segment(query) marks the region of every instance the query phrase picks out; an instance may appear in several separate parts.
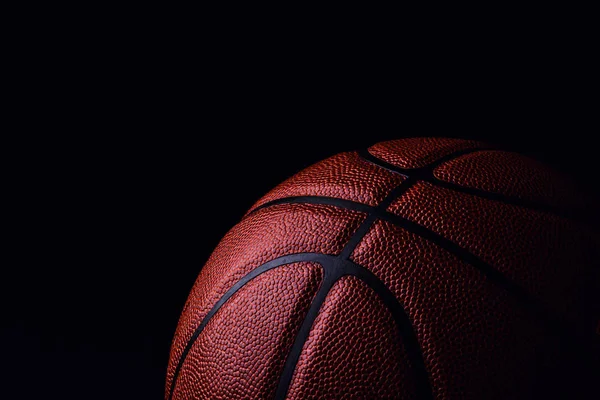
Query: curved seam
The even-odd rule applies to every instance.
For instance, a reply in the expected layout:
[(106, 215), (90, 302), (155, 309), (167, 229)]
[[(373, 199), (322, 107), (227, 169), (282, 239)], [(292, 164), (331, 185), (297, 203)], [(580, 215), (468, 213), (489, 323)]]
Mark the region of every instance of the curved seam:
[(433, 398), (433, 389), (429, 381), (429, 373), (425, 364), (425, 360), (422, 347), (419, 342), (413, 323), (401, 302), (384, 282), (379, 279), (375, 274), (366, 268), (353, 262), (350, 262), (356, 270), (350, 274), (363, 282), (375, 292), (379, 297), (392, 316), (403, 340), (404, 348), (414, 373), (416, 389), (418, 398), (425, 399), (429, 399)]
[(281, 371), (274, 398), (277, 399), (285, 399), (289, 390), (297, 364), (307, 339), (311, 332), (313, 324), (320, 312), (321, 307), (334, 284), (339, 279), (339, 275), (332, 271), (331, 264), (331, 260), (322, 264), (325, 272), (321, 286), (315, 295), (301, 325), (296, 334), (293, 344), (288, 353), (283, 367)]
[[(276, 399), (283, 399), (287, 394), (297, 362), (305, 342), (322, 304), (335, 281), (346, 272), (347, 266), (352, 265), (357, 267), (352, 275), (358, 276), (364, 274), (369, 277), (370, 271), (353, 263), (349, 259), (353, 251), (370, 229), (376, 219), (389, 214), (386, 210), (389, 205), (403, 194), (419, 180), (433, 179), (433, 170), (436, 166), (465, 154), (486, 149), (470, 148), (451, 153), (421, 168), (409, 170), (412, 174), (403, 182), (391, 191), (379, 205), (370, 208), (369, 215), (349, 240), (338, 257), (316, 253), (299, 253), (295, 255), (283, 256), (268, 262), (256, 268), (241, 279), (221, 297), (205, 317), (188, 342), (178, 362), (171, 384), (169, 398), (171, 400), (173, 395), (179, 374), (186, 357), (198, 336), (211, 318), (230, 297), (253, 278), (270, 269), (294, 262), (303, 261), (311, 261), (320, 263), (324, 271), (324, 276), (321, 285), (301, 326), (286, 360), (276, 392)], [(431, 387), (426, 370), (423, 363), (423, 374), (418, 374), (420, 378), (417, 387), (418, 398), (431, 398)], [(389, 288), (376, 277), (372, 282), (379, 282), (381, 290), (385, 293), (390, 293)], [(408, 318), (409, 323), (397, 324), (400, 330), (407, 329), (413, 333), (412, 326)], [(416, 350), (411, 351), (422, 359), (422, 353), (415, 334)], [(370, 154), (367, 149), (368, 158), (376, 160), (372, 163), (379, 166), (379, 162), (384, 162)], [(334, 198), (320, 197), (333, 205), (339, 205), (339, 201), (334, 201)], [(404, 311), (396, 298), (391, 294), (396, 301), (391, 303), (393, 308), (396, 302), (400, 310)], [(490, 266), (489, 268), (500, 276), (504, 277), (501, 273)], [(248, 215), (261, 208), (266, 208), (262, 206), (250, 211)], [(456, 245), (459, 250), (464, 250), (465, 254), (471, 254), (461, 247)], [(423, 228), (429, 234), (437, 235), (427, 229)], [(293, 262), (294, 256), (301, 259)], [(303, 196), (304, 200), (311, 196)], [(406, 223), (411, 221), (400, 219)], [(266, 204), (274, 205), (273, 201)], [(302, 257), (309, 258), (302, 261)], [(353, 208), (340, 206), (347, 209)], [(472, 255), (475, 260), (478, 258)]]
[[(366, 213), (370, 213), (376, 207), (365, 204), (349, 200), (326, 196), (293, 196), (289, 197), (285, 197), (273, 200), (263, 204), (255, 208), (247, 214), (247, 216), (251, 215), (263, 209), (282, 204), (308, 204), (331, 205), (339, 208), (343, 208)], [(347, 207), (343, 205), (348, 205)]]
[[(371, 228), (376, 219), (379, 212), (384, 212), (390, 204), (408, 190), (416, 181), (415, 176), (406, 179), (390, 191), (387, 195), (376, 207), (368, 208), (360, 207), (364, 210), (370, 211), (365, 219), (348, 241), (337, 258), (330, 263), (322, 264), (326, 270), (333, 269), (331, 273), (327, 272), (327, 285), (317, 295), (297, 335), (293, 346), (286, 358), (286, 362), (276, 391), (275, 400), (283, 400), (287, 396), (296, 365), (315, 319), (326, 296), (334, 283), (342, 274), (347, 272), (347, 266), (352, 264), (349, 260), (354, 250)], [(426, 372), (417, 387), (418, 397), (422, 399), (430, 399), (431, 387)], [(325, 197), (320, 197), (321, 202), (327, 202), (331, 204), (336, 204), (337, 200)]]
[[(561, 319), (553, 316), (544, 303), (529, 294), (525, 289), (508, 278), (500, 271), (466, 249), (441, 235), (423, 226), (388, 211), (381, 211), (374, 207), (346, 200), (337, 204), (330, 200), (333, 198), (327, 198), (328, 204), (340, 208), (353, 210), (355, 205), (359, 210), (368, 212), (370, 216), (374, 216), (378, 219), (388, 222), (422, 238), (449, 252), (462, 261), (467, 263), (477, 270), (491, 282), (503, 288), (530, 307), (532, 312), (538, 315), (542, 321), (552, 324), (557, 324), (570, 336), (580, 336), (576, 333), (567, 328), (568, 323)], [(290, 198), (275, 200), (279, 203), (292, 203), (299, 201), (310, 204), (312, 200), (308, 195), (301, 198)], [(319, 205), (321, 198), (315, 197)]]
[(193, 334), (188, 341), (179, 359), (175, 370), (170, 388), (168, 400), (171, 400), (172, 398), (180, 371), (191, 348), (207, 324), (214, 315), (235, 293), (252, 280), (261, 274), (272, 269), (289, 264), (299, 262), (315, 262), (320, 264), (323, 269), (322, 261), (327, 257), (332, 257), (327, 255), (319, 253), (313, 253), (308, 252), (304, 253), (298, 253), (282, 256), (267, 262), (257, 267), (243, 277), (232, 286), (213, 306), (195, 330)]
[(406, 352), (414, 372), (417, 398), (422, 399), (432, 399), (432, 390), (429, 380), (429, 376), (424, 362), (422, 350), (412, 324), (401, 303), (386, 285), (379, 278), (366, 268), (351, 261), (342, 259), (338, 256), (328, 256), (320, 262), (326, 272), (321, 287), (315, 297), (292, 346), (286, 360), (275, 395), (276, 400), (285, 399), (289, 391), (297, 365), (309, 335), (322, 306), (335, 283), (343, 276), (354, 276), (361, 280), (377, 294), (392, 316), (399, 332), (404, 341)]
[[(467, 186), (463, 186), (437, 178), (434, 174), (433, 169), (444, 163), (455, 159), (447, 159), (436, 165), (431, 169), (431, 173), (418, 179), (429, 183), (435, 186), (489, 200), (501, 202), (505, 204), (511, 205), (546, 213), (573, 221), (579, 223), (586, 223), (577, 214), (564, 209), (563, 208), (528, 200), (495, 192), (490, 192), (472, 187)], [(426, 168), (405, 169), (395, 166), (375, 156), (366, 150), (357, 152), (363, 160), (386, 170), (405, 176), (412, 176), (409, 174), (421, 171)], [(457, 157), (478, 152), (492, 150), (489, 148), (473, 149), (467, 150)]]
[(449, 153), (426, 165), (421, 167), (409, 168), (402, 168), (381, 159), (375, 156), (367, 149), (357, 151), (357, 153), (363, 160), (381, 168), (383, 168), (392, 172), (408, 177), (418, 174), (422, 174), (426, 172), (430, 172), (429, 175), (433, 175), (433, 170), (442, 164), (453, 160), (465, 155), (490, 150), (490, 147), (470, 147)]

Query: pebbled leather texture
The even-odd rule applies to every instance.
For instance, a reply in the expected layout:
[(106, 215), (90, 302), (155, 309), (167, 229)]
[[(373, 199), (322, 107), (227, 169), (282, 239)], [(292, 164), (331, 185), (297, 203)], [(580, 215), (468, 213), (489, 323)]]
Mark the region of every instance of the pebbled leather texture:
[[(591, 304), (599, 305), (598, 290), (590, 290), (590, 270), (598, 265), (599, 236), (552, 207), (575, 208), (584, 201), (568, 181), (536, 162), (506, 151), (491, 150), (482, 143), (462, 139), (416, 138), (379, 143), (367, 149), (375, 159), (363, 160), (357, 152), (341, 153), (304, 170), (265, 195), (221, 241), (201, 271), (186, 302), (173, 341), (167, 372), (165, 399), (275, 399), (366, 399), (389, 398), (481, 399), (578, 397), (570, 380), (581, 358), (567, 345), (580, 339), (561, 337), (563, 325), (594, 335), (600, 316)], [(310, 196), (328, 196), (327, 205), (312, 203)], [(279, 264), (279, 256), (304, 257)], [(390, 164), (410, 175), (418, 170), (410, 179), (391, 169)], [(275, 205), (269, 201), (304, 196)], [(449, 160), (435, 167), (428, 167), (444, 156)], [(263, 267), (265, 263), (278, 262), (271, 270)]]
[(348, 152), (336, 155), (313, 165), (300, 172), (279, 185), (256, 203), (252, 209), (271, 201), (286, 197), (301, 196), (315, 196), (334, 197), (358, 202), (374, 206), (378, 204), (393, 188), (406, 179), (402, 175), (396, 174), (378, 167), (361, 159), (356, 152)]
[[(574, 222), (557, 216), (462, 193), (420, 182), (415, 185), (389, 207), (389, 211), (422, 225), (456, 243), (482, 259), (549, 305), (559, 314), (576, 314), (582, 307), (580, 296), (584, 282), (581, 278), (586, 267), (591, 263), (584, 248), (586, 243), (585, 232)], [(579, 315), (568, 315), (573, 318)]]
[(511, 368), (516, 365), (525, 370), (535, 369), (535, 352), (545, 348), (547, 340), (531, 318), (506, 291), (489, 282), (480, 272), (431, 242), (383, 220), (375, 223), (351, 256), (354, 261), (375, 273), (394, 293), (404, 306), (416, 329), (430, 376), (435, 398), (467, 399), (526, 398), (528, 392), (525, 380), (531, 380), (530, 376), (512, 373)]
[(272, 397), (287, 354), (322, 279), (322, 271), (320, 265), (313, 263), (299, 263), (282, 266), (263, 273), (236, 292), (214, 316), (192, 348), (182, 368), (181, 377), (176, 384), (174, 398), (223, 400), (234, 399), (259, 399)]
[(329, 293), (312, 328), (311, 332), (304, 346), (294, 374), (288, 395), (289, 399), (295, 400), (333, 398), (360, 399), (415, 399), (414, 380), (409, 362), (399, 335), (391, 315), (374, 291), (357, 278), (352, 276), (346, 276), (339, 279)]
[(438, 179), (463, 186), (519, 198), (553, 206), (568, 207), (580, 207), (585, 206), (584, 200), (575, 187), (568, 179), (550, 168), (534, 160), (519, 154), (503, 151), (481, 151), (465, 155), (445, 163), (435, 169), (434, 174)]
[(409, 139), (386, 141), (371, 146), (368, 150), (372, 155), (388, 163), (400, 168), (410, 169), (423, 167), (447, 155), (464, 149), (486, 147), (483, 143), (475, 141), (446, 138), (409, 138)]
[(196, 328), (216, 302), (239, 280), (256, 267), (272, 259), (286, 255), (302, 252), (317, 252), (327, 254), (338, 254), (351, 235), (365, 218), (365, 214), (323, 205), (283, 204), (260, 210), (244, 219), (230, 230), (221, 241), (201, 271), (191, 291), (182, 313), (173, 341), (169, 366), (167, 372), (167, 391), (169, 391), (177, 363)]

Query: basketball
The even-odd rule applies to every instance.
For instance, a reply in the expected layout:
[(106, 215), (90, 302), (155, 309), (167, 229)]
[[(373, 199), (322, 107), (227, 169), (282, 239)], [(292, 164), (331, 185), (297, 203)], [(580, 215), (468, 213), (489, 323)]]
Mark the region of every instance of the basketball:
[(312, 165), (280, 184), (258, 201), (224, 237), (201, 270), (185, 304), (173, 340), (167, 372), (165, 399), (513, 399), (557, 395), (570, 390), (579, 355), (591, 352), (598, 338), (599, 316), (594, 266), (600, 242), (581, 211), (589, 205), (569, 179), (531, 158), (468, 139), (413, 138), (378, 143), (366, 149), (339, 154)]

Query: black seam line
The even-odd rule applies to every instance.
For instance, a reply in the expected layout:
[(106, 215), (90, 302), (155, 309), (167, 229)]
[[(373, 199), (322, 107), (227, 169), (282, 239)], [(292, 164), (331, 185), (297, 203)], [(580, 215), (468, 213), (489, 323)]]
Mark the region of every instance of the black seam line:
[[(366, 150), (358, 151), (358, 155), (366, 161), (379, 167), (399, 174), (405, 176), (416, 176), (421, 180), (427, 182), (436, 186), (482, 198), (501, 202), (507, 204), (552, 214), (579, 222), (585, 222), (579, 214), (558, 207), (516, 197), (463, 186), (438, 179), (433, 173), (433, 169), (445, 162), (455, 158), (442, 160), (438, 160), (432, 168), (424, 170), (420, 168), (414, 169), (404, 169), (388, 163), (374, 156)], [(490, 150), (490, 148), (480, 148), (478, 149), (468, 149), (458, 155), (458, 157), (475, 152)]]
[[(299, 262), (315, 262), (320, 264), (323, 269), (324, 276), (318, 291), (313, 300), (286, 361), (278, 389), (278, 393), (284, 391), (282, 399), (286, 395), (289, 388), (297, 360), (319, 310), (333, 284), (343, 275), (352, 275), (358, 277), (375, 290), (391, 313), (401, 334), (407, 355), (414, 370), (419, 398), (428, 399), (432, 397), (427, 373), (416, 335), (413, 329), (408, 316), (397, 299), (379, 278), (365, 268), (347, 260), (343, 260), (336, 256), (308, 252), (282, 256), (272, 260), (256, 268), (243, 277), (225, 293), (206, 315), (189, 340), (178, 362), (171, 384), (168, 399), (171, 400), (174, 392), (181, 369), (190, 350), (201, 333), (210, 320), (229, 299), (240, 289), (249, 282), (261, 274), (272, 269), (289, 264)], [(293, 355), (294, 346), (298, 349)]]
[(340, 208), (344, 208), (365, 213), (371, 213), (374, 207), (369, 205), (348, 200), (338, 198), (322, 196), (291, 196), (270, 201), (252, 210), (248, 215), (250, 215), (262, 209), (281, 204), (300, 204), (304, 203), (334, 206)]
[[(445, 156), (425, 167), (404, 171), (411, 172), (410, 176), (395, 170), (409, 178), (397, 187), (376, 207), (371, 207), (371, 212), (351, 238), (338, 257), (312, 253), (303, 253), (280, 257), (256, 268), (235, 284), (213, 307), (205, 317), (188, 342), (178, 362), (171, 384), (169, 398), (171, 400), (181, 368), (192, 346), (210, 319), (231, 296), (253, 278), (270, 269), (283, 265), (300, 261), (308, 261), (319, 262), (324, 269), (325, 276), (298, 334), (287, 358), (277, 390), (276, 399), (284, 399), (287, 393), (296, 364), (313, 323), (326, 296), (338, 277), (349, 273), (338, 271), (346, 271), (349, 265), (355, 265), (358, 271), (362, 271), (363, 276), (372, 275), (367, 269), (352, 263), (348, 259), (352, 252), (368, 231), (377, 218), (389, 214), (385, 211), (389, 205), (409, 188), (418, 180), (425, 180), (433, 177), (433, 169), (444, 162), (468, 153), (482, 149), (466, 149)], [(376, 292), (383, 298), (385, 292), (388, 298), (386, 305), (392, 311), (390, 306), (394, 307), (390, 302), (395, 302), (396, 308), (401, 310), (406, 317), (403, 323), (399, 324), (396, 316), (397, 325), (404, 336), (407, 331), (412, 333), (414, 340), (408, 339), (406, 346), (417, 380), (417, 397), (421, 399), (432, 399), (432, 391), (427, 371), (424, 365), (421, 349), (413, 329), (412, 324), (397, 299), (381, 281), (373, 275), (372, 282), (377, 288)], [(326, 204), (339, 205), (339, 199), (320, 197)], [(334, 274), (329, 270), (338, 264), (347, 268), (335, 268), (339, 270)], [(275, 205), (274, 201), (257, 208), (250, 213), (252, 213), (265, 206)], [(379, 159), (371, 157), (377, 161), (376, 165), (382, 166)], [(314, 196), (303, 196), (304, 201)], [(490, 267), (495, 273), (502, 274)], [(362, 153), (371, 154), (366, 151)]]
[(297, 253), (276, 258), (256, 268), (250, 272), (233, 285), (215, 304), (203, 319), (199, 326), (198, 326), (189, 340), (179, 360), (173, 376), (168, 399), (171, 400), (173, 395), (174, 391), (180, 371), (191, 348), (207, 324), (213, 316), (229, 299), (235, 293), (247, 283), (259, 275), (267, 271), (277, 267), (297, 262), (318, 262), (323, 259), (324, 255), (317, 253)]
[(327, 197), (312, 196), (302, 196), (279, 199), (264, 205), (266, 207), (276, 204), (325, 204), (345, 209), (359, 211), (367, 213), (374, 219), (378, 219), (383, 220), (405, 229), (439, 246), (453, 254), (462, 260), (474, 266), (491, 279), (509, 288), (516, 293), (521, 293), (520, 296), (527, 296), (526, 291), (512, 282), (500, 272), (467, 250), (446, 238), (432, 231), (425, 227), (400, 216), (380, 209), (375, 207), (356, 202)]
[(403, 307), (395, 296), (379, 278), (365, 268), (350, 261), (343, 259), (339, 256), (325, 256), (319, 260), (325, 271), (324, 279), (297, 334), (284, 366), (275, 395), (275, 400), (282, 400), (286, 398), (298, 361), (316, 318), (319, 314), (322, 305), (334, 284), (343, 276), (355, 276), (367, 284), (379, 297), (390, 312), (403, 340), (405, 350), (414, 374), (417, 399), (433, 399), (432, 391), (426, 367), (419, 343), (411, 322)]
[[(411, 170), (412, 175), (389, 193), (387, 197), (373, 210), (353, 235), (340, 254), (336, 259), (338, 263), (349, 263), (348, 258), (375, 221), (378, 214), (385, 214), (385, 210), (393, 201), (407, 190), (419, 179), (424, 179), (432, 175), (433, 168), (442, 163), (473, 151), (478, 151), (478, 149), (467, 149), (449, 154), (422, 168)], [(321, 304), (334, 282), (326, 270), (325, 271), (326, 276), (317, 294), (318, 299), (313, 301), (309, 310), (311, 317), (306, 316), (301, 329), (302, 335), (298, 334), (291, 350), (286, 359), (286, 363), (278, 386), (277, 393), (284, 393), (277, 398), (284, 398), (287, 393), (295, 367), (295, 362), (288, 362), (290, 358), (298, 358), (307, 336), (302, 339), (304, 334), (308, 335)], [(269, 262), (257, 268), (239, 281), (216, 303), (203, 320), (187, 344), (177, 365), (171, 385), (169, 399), (171, 400), (180, 370), (193, 344), (214, 313), (238, 290), (251, 279), (269, 269), (282, 265), (281, 261), (289, 256), (284, 256)], [(418, 398), (431, 398), (431, 388), (427, 372), (423, 366), (422, 378), (417, 380), (422, 385), (417, 385)], [(421, 355), (421, 349), (415, 335), (414, 350), (410, 353)], [(328, 259), (312, 254), (311, 261)], [(408, 326), (412, 332), (412, 325), (407, 317)], [(388, 290), (382, 282), (383, 289)], [(287, 259), (287, 263), (294, 262)], [(302, 330), (305, 325), (309, 326)], [(324, 269), (325, 265), (321, 263)]]
[[(401, 169), (380, 159), (376, 158), (366, 150), (357, 151), (358, 155), (367, 162), (369, 162), (377, 166), (405, 176), (407, 179), (399, 184), (395, 189), (391, 191), (388, 195), (377, 207), (385, 209), (398, 197), (411, 187), (418, 180), (427, 180), (433, 176), (433, 169), (445, 162), (469, 153), (485, 150), (485, 148), (468, 148), (449, 154), (426, 166), (413, 169)], [(285, 198), (271, 201), (252, 209), (247, 213), (246, 217), (261, 209), (269, 207), (278, 204), (282, 204), (277, 200), (285, 200)], [(323, 203), (318, 204), (329, 204), (326, 199), (338, 199), (336, 198), (317, 196), (294, 196), (289, 198), (301, 199), (304, 198), (313, 198), (317, 197), (323, 199)]]
[[(502, 273), (461, 246), (423, 226), (395, 214), (357, 202), (326, 197), (317, 197), (303, 196), (275, 200), (272, 203), (283, 204), (300, 203), (311, 204), (327, 204), (341, 208), (369, 213), (369, 218), (386, 221), (435, 244), (475, 268), (491, 282), (503, 288), (516, 297), (522, 304), (530, 309), (544, 323), (550, 324), (553, 328), (562, 330), (564, 335), (571, 338), (576, 337), (582, 337), (581, 333), (569, 328), (572, 324), (554, 316), (552, 311), (542, 302), (531, 296), (525, 289), (508, 278)], [(268, 202), (265, 206), (272, 204)]]
[[(321, 306), (331, 288), (337, 279), (341, 276), (339, 272), (335, 275), (326, 275), (326, 279), (316, 296), (295, 339), (294, 343), (286, 359), (285, 365), (276, 391), (275, 400), (284, 400), (288, 392), (296, 365), (313, 324), (319, 312)], [(350, 263), (349, 259), (354, 250), (368, 232), (375, 221), (379, 213), (384, 212), (391, 203), (409, 189), (416, 181), (415, 177), (409, 177), (396, 187), (375, 207), (369, 207), (372, 211), (354, 233), (342, 250), (340, 254), (331, 265), (346, 265)], [(423, 366), (415, 374), (419, 375), (417, 382), (417, 398), (422, 399), (432, 399), (432, 391), (427, 372), (424, 365), (421, 348), (415, 335), (415, 341), (409, 341), (411, 348), (410, 352), (413, 358), (417, 355), (420, 360), (412, 360), (417, 369)], [(320, 200), (336, 204), (334, 199), (321, 196)], [(413, 331), (411, 321), (407, 317), (404, 322), (408, 324), (409, 330)], [(384, 283), (380, 284), (387, 290)]]
[(340, 258), (347, 260), (349, 259), (353, 251), (370, 229), (376, 218), (375, 214), (372, 213), (367, 216), (363, 222), (358, 228), (355, 233), (350, 239), (347, 243), (342, 250), (340, 254)]
[(416, 393), (417, 399), (433, 399), (432, 387), (429, 381), (429, 374), (426, 367), (422, 350), (412, 323), (408, 315), (396, 296), (391, 291), (376, 275), (364, 267), (349, 261), (352, 276), (355, 276), (367, 284), (380, 298), (392, 315), (400, 332), (403, 342), (405, 351), (408, 358), (414, 374)]
[[(426, 166), (412, 171), (410, 176), (406, 175), (407, 179), (402, 182), (389, 193), (376, 207), (372, 207), (367, 217), (355, 232), (344, 247), (339, 256), (340, 263), (347, 263), (354, 250), (371, 228), (378, 215), (384, 213), (388, 207), (394, 200), (402, 195), (420, 179), (431, 175), (434, 167), (448, 160), (475, 150), (470, 148), (449, 154)], [(285, 400), (296, 364), (313, 323), (319, 311), (321, 305), (334, 282), (324, 286), (317, 296), (307, 316), (304, 321), (300, 331), (297, 335), (293, 346), (286, 360), (285, 366), (278, 387), (275, 398), (277, 400)], [(429, 381), (427, 371), (423, 368), (423, 376), (418, 387), (418, 398), (431, 398), (432, 389)], [(418, 340), (414, 340), (412, 353), (422, 353)], [(412, 330), (412, 323), (407, 319), (408, 323)]]
[(368, 232), (375, 221), (378, 213), (384, 212), (393, 201), (407, 191), (416, 181), (414, 177), (410, 177), (402, 182), (388, 194), (380, 204), (373, 208), (365, 220), (350, 239), (340, 254), (340, 258), (349, 259), (352, 253)]
[(404, 168), (398, 167), (372, 155), (367, 149), (364, 149), (357, 151), (358, 155), (364, 160), (381, 168), (409, 177), (416, 177), (420, 180), (426, 180), (433, 177), (433, 170), (444, 163), (465, 155), (481, 151), (492, 150), (488, 147), (476, 147), (474, 148), (467, 148), (450, 153), (425, 166), (416, 168)]
[(322, 264), (324, 269), (325, 274), (319, 290), (314, 297), (302, 323), (296, 334), (293, 345), (287, 355), (286, 359), (278, 384), (275, 394), (275, 400), (281, 399), (285, 399), (291, 383), (297, 362), (310, 332), (313, 324), (327, 295), (340, 275), (332, 272), (331, 269)]

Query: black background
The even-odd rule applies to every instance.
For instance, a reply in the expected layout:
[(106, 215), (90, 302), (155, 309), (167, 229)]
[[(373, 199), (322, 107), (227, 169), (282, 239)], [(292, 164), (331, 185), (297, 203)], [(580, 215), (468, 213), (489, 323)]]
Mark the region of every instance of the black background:
[(201, 267), (223, 235), (261, 195), (297, 171), (335, 153), (363, 148), (382, 140), (418, 136), (445, 136), (480, 139), (535, 157), (568, 174), (591, 193), (597, 194), (597, 148), (592, 137), (592, 106), (586, 100), (586, 80), (556, 61), (565, 58), (578, 65), (586, 64), (566, 45), (559, 58), (554, 42), (551, 51), (517, 51), (508, 59), (501, 48), (490, 52), (475, 44), (479, 56), (470, 62), (454, 51), (436, 50), (439, 58), (426, 62), (412, 61), (408, 72), (376, 49), (358, 55), (354, 46), (334, 51), (299, 48), (288, 52), (275, 45), (261, 52), (241, 38), (235, 47), (217, 45), (218, 50), (153, 43), (161, 50), (124, 45), (109, 57), (100, 57), (94, 52), (84, 53), (62, 70), (50, 69), (31, 77), (36, 95), (14, 99), (28, 104), (22, 116), (16, 155), (7, 172), (15, 187), (6, 192), (16, 205), (8, 211), (15, 220), (7, 246), (15, 256), (6, 267), (2, 301), (7, 306), (2, 319), (2, 378), (8, 385), (8, 398), (58, 397), (63, 398), (162, 398), (170, 342), (185, 299)]

